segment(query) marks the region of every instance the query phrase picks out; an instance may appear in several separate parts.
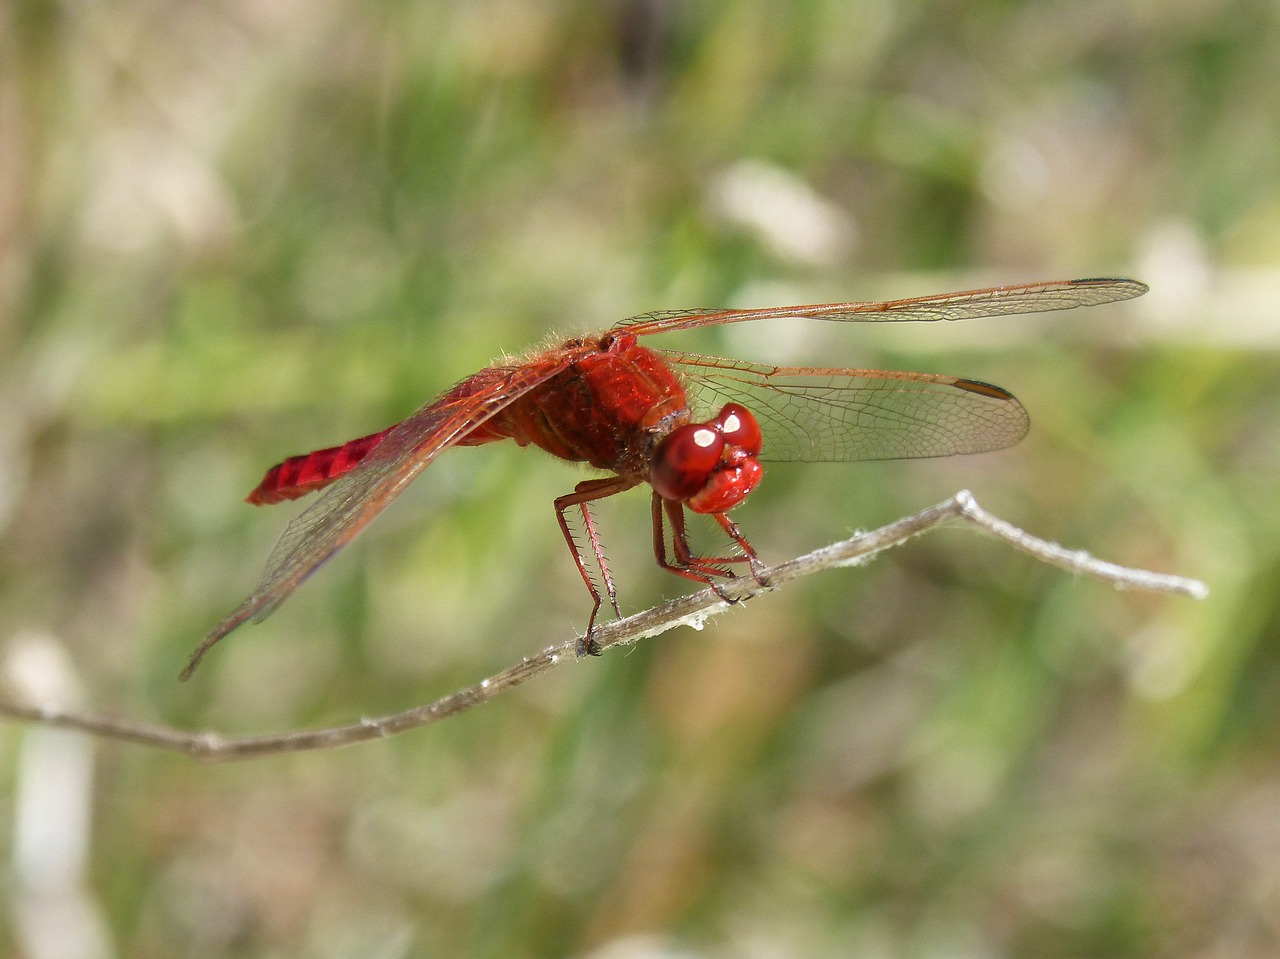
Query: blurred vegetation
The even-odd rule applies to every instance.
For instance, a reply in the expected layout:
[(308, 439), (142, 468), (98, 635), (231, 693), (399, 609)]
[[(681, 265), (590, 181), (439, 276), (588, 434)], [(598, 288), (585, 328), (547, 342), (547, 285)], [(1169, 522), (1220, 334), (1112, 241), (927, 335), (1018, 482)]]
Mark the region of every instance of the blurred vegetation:
[[(1032, 411), (1033, 436), (1000, 454), (931, 462), (776, 468), (736, 517), (765, 559), (778, 560), (928, 505), (965, 486), (1011, 522), (1115, 561), (1201, 577), (1214, 589), (1207, 603), (1130, 594), (1066, 576), (967, 533), (943, 533), (722, 615), (702, 632), (681, 631), (556, 673), (440, 728), (343, 751), (211, 768), (132, 746), (95, 745), (92, 781), (31, 778), (71, 740), (13, 725), (0, 734), (1, 822), (11, 857), (0, 952), (26, 956), (1261, 957), (1280, 954), (1280, 527), (1276, 295), (1280, 295), (1280, 20), (1265, 0), (1056, 0), (968, 3), (814, 0), (349, 3), (248, 0), (95, 4), (24, 0), (0, 7), (0, 631), (10, 659), (63, 660), (83, 704), (96, 710), (231, 733), (297, 728), (389, 712), (445, 693), (581, 629), (589, 609), (550, 509), (580, 475), (533, 452), (491, 446), (447, 454), (353, 546), (271, 618), (220, 646), (190, 685), (173, 680), (191, 646), (249, 590), (293, 507), (254, 511), (240, 501), (272, 462), (381, 428), (497, 356), (650, 309), (888, 297), (1054, 277), (1133, 272), (1155, 288), (1144, 303), (1083, 313), (898, 330), (741, 329), (683, 337), (680, 346), (746, 357), (951, 372), (1005, 385)], [(600, 510), (627, 611), (685, 588), (649, 559), (647, 499), (637, 492)]]

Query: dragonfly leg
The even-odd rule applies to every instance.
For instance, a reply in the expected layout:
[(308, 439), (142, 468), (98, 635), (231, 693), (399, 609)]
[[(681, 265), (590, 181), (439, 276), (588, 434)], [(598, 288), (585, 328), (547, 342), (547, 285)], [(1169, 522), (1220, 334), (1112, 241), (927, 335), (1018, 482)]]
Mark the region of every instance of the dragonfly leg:
[(768, 580), (764, 575), (765, 565), (759, 558), (754, 549), (741, 533), (736, 523), (724, 513), (712, 514), (716, 520), (725, 532), (738, 546), (742, 551), (742, 555), (738, 557), (733, 557), (732, 560), (744, 560), (749, 563), (752, 575), (758, 584), (762, 586), (769, 586)]
[[(749, 562), (755, 579), (760, 580), (759, 570), (763, 568), (754, 550), (732, 521), (723, 514), (712, 514), (743, 552), (739, 555), (724, 557), (701, 557), (693, 555), (687, 539), (683, 505), (677, 501), (664, 499), (655, 492), (652, 503), (654, 551), (658, 565), (664, 569), (708, 586), (724, 601), (733, 602), (717, 580), (734, 578), (734, 573), (727, 565), (738, 562)], [(671, 529), (672, 539), (671, 546), (672, 558), (668, 559), (665, 532), (667, 524)]]
[(593, 637), (594, 624), (603, 601), (601, 592), (585, 560), (582, 546), (575, 538), (567, 518), (567, 511), (576, 506), (580, 511), (587, 537), (587, 543), (615, 616), (621, 616), (617, 600), (617, 590), (588, 504), (626, 490), (638, 482), (617, 476), (584, 481), (578, 484), (573, 492), (557, 498), (554, 503), (560, 528), (582, 579), (594, 601), (586, 631), (576, 647), (578, 655), (599, 655), (600, 650)]

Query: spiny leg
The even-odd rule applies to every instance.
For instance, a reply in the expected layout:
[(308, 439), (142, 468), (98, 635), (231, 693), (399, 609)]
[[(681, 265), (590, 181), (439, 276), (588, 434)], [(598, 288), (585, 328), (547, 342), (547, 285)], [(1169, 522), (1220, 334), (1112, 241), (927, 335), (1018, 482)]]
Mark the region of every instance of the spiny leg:
[[(693, 572), (699, 581), (707, 582), (706, 577), (733, 578), (733, 570), (721, 568), (723, 564), (734, 562), (746, 557), (694, 557), (688, 542), (683, 505), (676, 501), (662, 499), (662, 513), (658, 512), (655, 501), (654, 517), (657, 524), (655, 528), (655, 551), (662, 542), (662, 554), (658, 563), (664, 568), (682, 575)], [(665, 543), (661, 540), (664, 522), (671, 527), (673, 562), (667, 562), (665, 558)]]
[(620, 618), (621, 614), (617, 600), (617, 591), (605, 553), (587, 502), (578, 503), (590, 547), (603, 581), (612, 608), (616, 616)]
[(560, 528), (582, 578), (593, 599), (593, 606), (586, 631), (576, 647), (578, 655), (598, 655), (600, 651), (592, 636), (595, 621), (603, 600), (567, 520), (566, 511), (575, 506), (580, 509), (587, 535), (588, 543), (615, 615), (621, 616), (617, 600), (617, 591), (592, 517), (587, 504), (617, 494), (636, 485), (638, 481), (618, 476), (585, 481), (576, 486), (574, 492), (557, 498), (554, 503)]
[(767, 578), (762, 575), (765, 567), (753, 548), (740, 531), (735, 522), (724, 513), (711, 514), (726, 533), (738, 546), (742, 551), (742, 555), (730, 558), (726, 561), (748, 561), (753, 577), (760, 586), (768, 586)]
[[(723, 568), (727, 563), (746, 562), (751, 564), (753, 576), (759, 581), (760, 562), (753, 549), (734, 523), (723, 514), (712, 514), (726, 532), (742, 550), (742, 555), (726, 557), (695, 557), (688, 544), (683, 506), (679, 501), (667, 500), (655, 493), (652, 502), (654, 557), (661, 568), (708, 586), (727, 602), (733, 602), (716, 580), (735, 577), (732, 569)], [(673, 560), (668, 560), (664, 529), (667, 524), (671, 526)]]

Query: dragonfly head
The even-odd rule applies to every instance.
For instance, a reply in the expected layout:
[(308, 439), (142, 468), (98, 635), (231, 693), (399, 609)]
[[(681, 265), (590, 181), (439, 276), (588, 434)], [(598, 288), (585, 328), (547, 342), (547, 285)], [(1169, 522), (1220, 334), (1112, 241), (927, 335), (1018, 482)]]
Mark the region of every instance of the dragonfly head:
[(723, 513), (739, 504), (760, 481), (763, 471), (757, 459), (762, 449), (762, 435), (755, 416), (739, 404), (729, 403), (709, 422), (685, 424), (668, 434), (658, 445), (654, 454), (649, 481), (657, 493), (665, 499), (682, 502), (696, 513)]

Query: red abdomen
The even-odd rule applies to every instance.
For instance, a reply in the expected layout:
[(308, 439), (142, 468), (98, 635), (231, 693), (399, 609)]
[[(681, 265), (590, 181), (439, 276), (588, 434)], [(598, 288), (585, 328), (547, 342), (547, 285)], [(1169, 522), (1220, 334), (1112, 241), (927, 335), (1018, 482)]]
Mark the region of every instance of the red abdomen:
[[(523, 446), (533, 444), (560, 458), (632, 476), (648, 476), (648, 459), (654, 442), (688, 419), (687, 402), (680, 380), (658, 354), (639, 345), (632, 334), (610, 335), (596, 345), (576, 340), (527, 361), (531, 364), (550, 363), (567, 366), (455, 443), (469, 447), (508, 438)], [(259, 506), (292, 500), (328, 485), (362, 462), (395, 427), (388, 428), (340, 445), (289, 458), (270, 469), (246, 501)], [(505, 381), (501, 368), (491, 367), (463, 380), (436, 401), (441, 404), (497, 388)]]
[(361, 462), (390, 431), (391, 427), (379, 432), (353, 440), (341, 445), (291, 457), (268, 470), (260, 484), (247, 496), (246, 501), (255, 505), (268, 505), (294, 499), (326, 486)]

